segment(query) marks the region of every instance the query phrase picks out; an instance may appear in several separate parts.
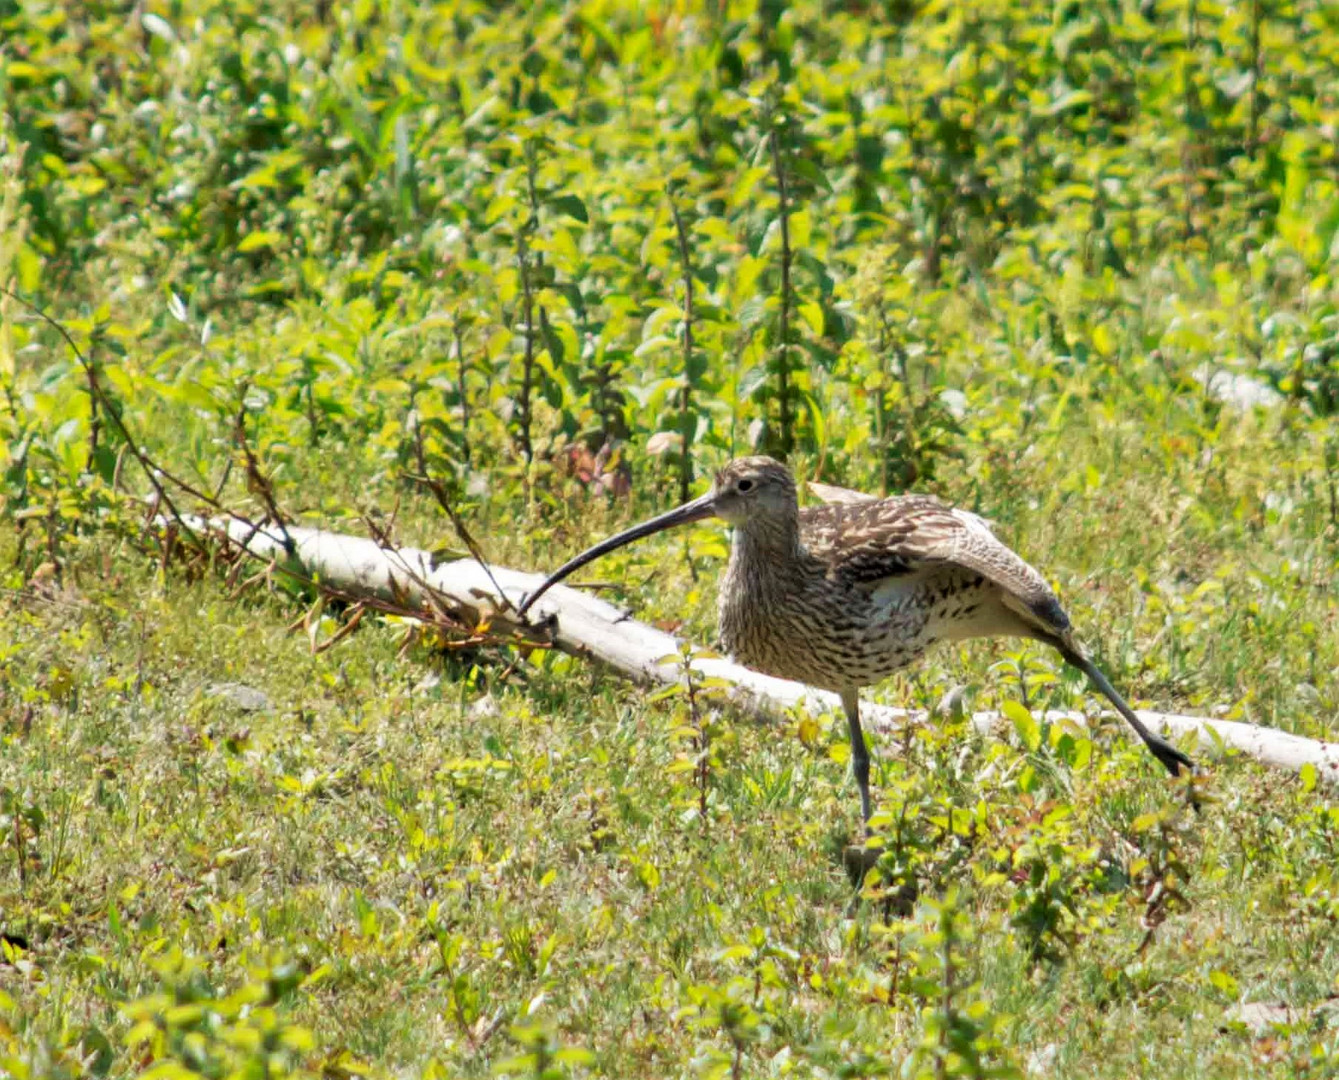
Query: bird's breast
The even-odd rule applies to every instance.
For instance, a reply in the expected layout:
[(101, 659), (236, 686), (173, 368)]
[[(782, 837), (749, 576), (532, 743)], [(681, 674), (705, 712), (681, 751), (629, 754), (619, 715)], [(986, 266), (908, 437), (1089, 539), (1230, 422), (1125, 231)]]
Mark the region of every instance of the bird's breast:
[(819, 573), (796, 573), (783, 578), (766, 574), (756, 566), (737, 566), (733, 558), (721, 583), (719, 602), (719, 630), (723, 648), (739, 662), (763, 673), (833, 690), (873, 684), (919, 658), (935, 639), (930, 627), (931, 610), (914, 595), (873, 596), (866, 590), (849, 588)]

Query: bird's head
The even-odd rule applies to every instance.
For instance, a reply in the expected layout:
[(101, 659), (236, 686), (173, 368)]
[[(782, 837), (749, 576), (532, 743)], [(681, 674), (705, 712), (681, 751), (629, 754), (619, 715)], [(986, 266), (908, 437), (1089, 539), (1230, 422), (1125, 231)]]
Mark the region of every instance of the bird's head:
[(735, 459), (718, 471), (709, 497), (714, 515), (737, 527), (759, 518), (782, 520), (795, 515), (797, 500), (796, 487), (792, 474), (784, 465), (769, 457), (755, 456)]

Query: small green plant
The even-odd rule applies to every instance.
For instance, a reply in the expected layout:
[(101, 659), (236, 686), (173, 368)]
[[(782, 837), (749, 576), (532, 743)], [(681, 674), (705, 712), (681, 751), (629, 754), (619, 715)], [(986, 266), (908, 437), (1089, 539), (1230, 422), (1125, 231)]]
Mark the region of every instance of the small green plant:
[(1006, 845), (1000, 852), (1008, 857), (998, 870), (1009, 891), (1009, 924), (1031, 963), (1058, 962), (1069, 956), (1085, 926), (1083, 904), (1090, 885), (1089, 876), (1097, 851), (1076, 836), (1071, 807), (1055, 801), (1037, 803), (1027, 794), (1021, 795), (1016, 820), (1000, 837)]
[[(35, 872), (40, 858), (38, 844), (47, 820), (43, 810), (30, 799), (32, 794), (7, 787), (0, 787), (0, 853), (8, 849), (15, 867), (20, 890), (25, 890), (29, 879)], [(7, 861), (0, 855), (0, 865)]]
[(926, 900), (908, 945), (908, 955), (914, 972), (907, 985), (908, 992), (920, 1001), (920, 1032), (912, 1046), (901, 1075), (928, 1080), (943, 1080), (950, 1077), (1007, 1078), (1022, 1076), (1020, 1070), (1012, 1064), (1000, 1036), (1005, 1021), (994, 1013), (971, 974), (970, 950), (974, 936), (971, 916), (963, 909), (960, 892), (951, 888), (941, 900)]
[(749, 1053), (767, 1033), (769, 1022), (768, 1002), (784, 982), (777, 978), (776, 958), (783, 952), (767, 945), (763, 932), (757, 932), (751, 943), (732, 946), (717, 952), (715, 960), (732, 965), (743, 960), (753, 969), (751, 973), (733, 976), (720, 983), (693, 983), (683, 990), (686, 1003), (680, 1013), (688, 1017), (691, 1028), (711, 1041), (699, 1049), (705, 1075), (739, 1080), (748, 1074), (746, 1067)]
[(595, 1055), (587, 1049), (562, 1045), (552, 1026), (532, 1017), (511, 1025), (510, 1034), (522, 1052), (497, 1062), (492, 1070), (495, 1075), (530, 1077), (534, 1080), (559, 1080), (572, 1074), (572, 1069), (593, 1065), (597, 1060)]
[[(327, 974), (322, 970), (305, 974), (298, 963), (282, 959), (250, 968), (247, 981), (228, 993), (214, 985), (205, 964), (176, 950), (153, 963), (161, 989), (122, 1007), (131, 1025), (124, 1042), (138, 1054), (146, 1075), (167, 1078), (198, 1076), (213, 1080), (239, 1076), (302, 1077), (322, 1075), (311, 1031), (288, 1020), (285, 1014), (293, 996)], [(348, 1071), (361, 1071), (351, 1060), (338, 1066)]]
[(910, 775), (886, 779), (883, 785), (882, 809), (871, 818), (870, 827), (878, 854), (874, 872), (864, 878), (864, 896), (883, 901), (888, 911), (903, 916), (910, 914), (924, 886), (937, 887), (954, 864), (961, 860), (963, 843), (971, 836), (970, 815), (956, 808), (926, 772), (919, 771)]
[(1192, 905), (1186, 890), (1192, 877), (1187, 845), (1189, 826), (1184, 808), (1173, 805), (1140, 815), (1131, 824), (1131, 833), (1139, 851), (1129, 866), (1128, 874), (1133, 886), (1141, 893), (1143, 910), (1141, 920), (1146, 933), (1140, 945), (1140, 952), (1151, 943), (1158, 929), (1172, 915), (1186, 910)]
[(650, 695), (653, 701), (679, 700), (675, 714), (677, 725), (670, 733), (673, 738), (687, 742), (689, 750), (677, 754), (670, 770), (674, 774), (689, 773), (692, 778), (696, 804), (696, 815), (705, 831), (709, 824), (709, 798), (713, 785), (713, 772), (721, 766), (719, 755), (721, 741), (730, 728), (719, 709), (710, 708), (710, 697), (728, 686), (722, 680), (704, 675), (694, 664), (698, 660), (716, 658), (716, 654), (684, 642), (679, 653), (662, 658), (661, 664), (677, 664), (682, 680)]

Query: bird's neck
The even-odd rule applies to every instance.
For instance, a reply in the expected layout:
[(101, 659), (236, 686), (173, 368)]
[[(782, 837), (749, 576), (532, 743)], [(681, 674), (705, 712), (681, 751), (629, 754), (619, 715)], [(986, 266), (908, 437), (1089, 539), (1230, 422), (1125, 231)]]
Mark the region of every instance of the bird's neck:
[(792, 519), (788, 527), (773, 518), (768, 523), (750, 522), (734, 527), (729, 561), (719, 587), (718, 601), (720, 638), (725, 651), (739, 661), (772, 675), (786, 675), (788, 670), (778, 660), (779, 651), (784, 644), (772, 619), (773, 610), (783, 610), (804, 584), (808, 565), (799, 537), (798, 522)]
[(771, 518), (763, 520), (751, 520), (733, 529), (731, 561), (747, 562), (756, 566), (763, 571), (793, 564), (801, 552), (801, 547), (797, 517), (783, 519)]

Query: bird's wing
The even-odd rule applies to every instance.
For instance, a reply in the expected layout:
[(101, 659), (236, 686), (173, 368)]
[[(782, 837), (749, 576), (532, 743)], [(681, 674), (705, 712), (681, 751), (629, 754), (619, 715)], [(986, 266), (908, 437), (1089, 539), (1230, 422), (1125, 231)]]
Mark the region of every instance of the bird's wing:
[(1043, 630), (1062, 635), (1070, 628), (1068, 619), (1044, 577), (994, 536), (987, 522), (973, 513), (951, 507), (930, 496), (904, 496), (861, 503), (814, 506), (801, 510), (801, 536), (809, 552), (826, 563), (828, 576), (852, 587), (873, 592), (899, 579), (906, 580), (952, 567), (972, 572), (999, 586), (1009, 607)]
[(836, 503), (849, 505), (874, 501), (879, 501), (879, 497), (844, 487), (823, 483), (818, 481), (810, 480), (807, 484), (808, 490), (825, 503)]
[(950, 570), (966, 571), (998, 586), (1001, 604), (1018, 619), (1003, 631), (1035, 637), (1056, 647), (1066, 662), (1080, 669), (1125, 719), (1151, 751), (1173, 775), (1194, 770), (1193, 760), (1166, 740), (1150, 731), (1075, 639), (1068, 617), (1040, 574), (993, 535), (987, 523), (976, 515), (946, 506), (935, 499), (921, 496), (906, 496), (878, 501), (810, 507), (800, 511), (801, 539), (812, 556), (823, 561), (827, 575), (852, 589), (870, 592), (933, 589), (948, 583), (935, 577)]

